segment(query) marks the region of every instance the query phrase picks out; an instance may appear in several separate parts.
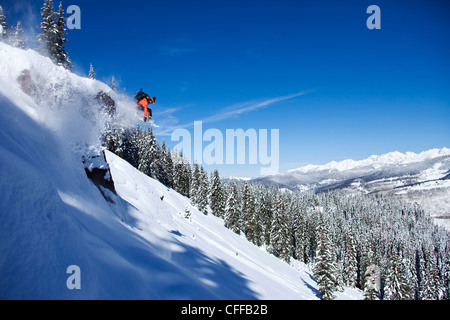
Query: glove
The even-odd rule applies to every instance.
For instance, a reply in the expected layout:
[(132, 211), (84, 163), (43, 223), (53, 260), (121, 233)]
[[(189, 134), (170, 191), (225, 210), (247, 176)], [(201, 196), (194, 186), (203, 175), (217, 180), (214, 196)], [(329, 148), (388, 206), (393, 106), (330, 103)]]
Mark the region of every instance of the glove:
[(147, 117), (144, 117), (144, 122), (147, 122)]

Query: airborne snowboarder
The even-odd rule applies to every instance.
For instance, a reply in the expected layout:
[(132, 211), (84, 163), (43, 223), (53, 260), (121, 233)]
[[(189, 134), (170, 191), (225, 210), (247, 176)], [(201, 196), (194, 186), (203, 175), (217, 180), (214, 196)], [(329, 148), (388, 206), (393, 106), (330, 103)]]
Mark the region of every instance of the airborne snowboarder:
[(144, 93), (141, 88), (134, 98), (134, 99), (137, 103), (136, 107), (141, 111), (144, 111), (144, 122), (146, 122), (148, 118), (148, 116), (150, 116), (150, 120), (152, 120), (152, 110), (147, 105), (155, 103), (156, 97), (154, 97), (150, 98), (148, 94)]

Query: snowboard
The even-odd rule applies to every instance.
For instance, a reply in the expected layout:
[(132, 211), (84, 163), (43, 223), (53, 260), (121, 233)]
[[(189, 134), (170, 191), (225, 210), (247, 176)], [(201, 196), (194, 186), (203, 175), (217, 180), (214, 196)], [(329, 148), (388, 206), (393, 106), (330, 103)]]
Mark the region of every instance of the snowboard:
[(149, 125), (153, 127), (159, 128), (159, 125), (155, 124), (153, 120), (146, 120), (148, 121), (143, 123), (147, 123), (145, 124)]
[(147, 119), (147, 121), (144, 121), (143, 117), (143, 113), (139, 111), (138, 110), (135, 114), (135, 120), (136, 124), (138, 124), (142, 127), (152, 127), (159, 128), (159, 125), (155, 124), (153, 119)]
[(138, 125), (144, 128), (147, 127), (153, 127), (157, 128), (161, 127), (159, 125), (155, 124), (153, 120), (149, 119), (146, 121), (143, 120), (143, 118), (141, 118), (136, 121)]

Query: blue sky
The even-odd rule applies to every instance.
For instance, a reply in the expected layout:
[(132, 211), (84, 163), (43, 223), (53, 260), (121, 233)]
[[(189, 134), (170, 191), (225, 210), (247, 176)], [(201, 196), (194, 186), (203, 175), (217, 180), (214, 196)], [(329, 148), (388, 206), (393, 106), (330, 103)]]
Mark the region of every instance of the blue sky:
[[(204, 120), (203, 129), (216, 128), (225, 133), (225, 129), (280, 129), (280, 172), (308, 164), (319, 164), (351, 158), (356, 160), (392, 151), (417, 152), (450, 145), (450, 4), (444, 0), (415, 1), (381, 0), (316, 1), (282, 0), (275, 1), (227, 0), (192, 1), (164, 0), (114, 2), (103, 0), (63, 0), (64, 7), (74, 4), (81, 8), (81, 30), (69, 30), (67, 49), (74, 64), (74, 72), (86, 76), (92, 62), (98, 79), (109, 83), (114, 75), (120, 91), (126, 88), (129, 95), (141, 88), (158, 98), (153, 108), (155, 121), (162, 127), (156, 133), (170, 145), (170, 132), (179, 126), (193, 131), (193, 120)], [(21, 19), (27, 31), (35, 34), (40, 21), (39, 10), (44, 1), (0, 0), (10, 25)], [(238, 165), (219, 166), (222, 175), (259, 175), (259, 166)], [(366, 27), (367, 7), (374, 4), (381, 8), (381, 30), (370, 30)]]

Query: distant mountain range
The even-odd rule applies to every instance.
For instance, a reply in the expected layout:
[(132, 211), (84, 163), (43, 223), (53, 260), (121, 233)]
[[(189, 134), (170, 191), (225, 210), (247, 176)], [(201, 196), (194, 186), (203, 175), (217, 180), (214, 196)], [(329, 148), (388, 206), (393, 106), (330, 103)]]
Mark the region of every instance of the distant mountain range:
[(309, 165), (278, 174), (255, 179), (251, 181), (276, 185), (281, 188), (286, 188), (292, 190), (322, 192), (333, 190), (343, 190), (350, 193), (381, 194), (398, 197), (421, 204), (433, 216), (450, 216), (450, 148), (426, 150), (418, 154), (411, 152), (402, 153), (398, 152), (393, 152), (378, 156), (375, 155), (363, 160), (357, 161), (350, 159), (338, 162), (334, 161), (324, 165)]

